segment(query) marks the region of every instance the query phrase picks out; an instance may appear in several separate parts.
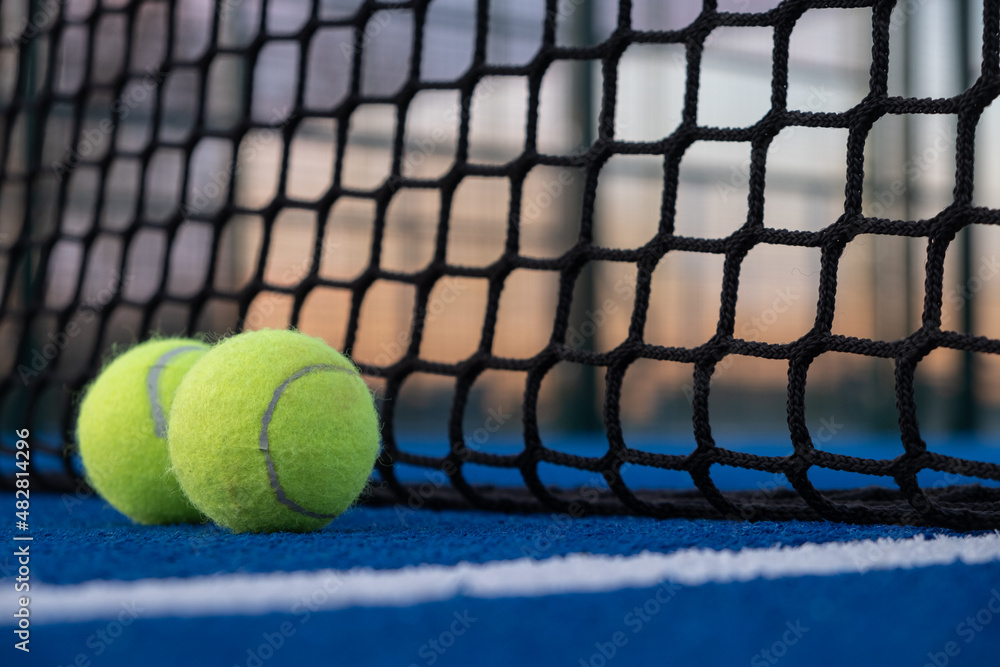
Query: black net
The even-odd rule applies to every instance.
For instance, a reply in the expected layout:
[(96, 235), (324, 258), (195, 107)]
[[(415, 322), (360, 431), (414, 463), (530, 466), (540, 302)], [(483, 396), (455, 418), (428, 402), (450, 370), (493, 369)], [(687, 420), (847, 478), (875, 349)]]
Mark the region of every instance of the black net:
[[(967, 228), (1000, 224), (1000, 210), (974, 204), (975, 148), (981, 117), (1000, 92), (1000, 0), (982, 1), (982, 48), (966, 89), (950, 98), (932, 99), (889, 94), (890, 43), (910, 4), (884, 0), (788, 0), (767, 11), (720, 11), (716, 0), (707, 0), (686, 25), (665, 31), (642, 26), (632, 2), (598, 3), (615, 14), (607, 35), (564, 44), (559, 31), (592, 7), (582, 0), (541, 0), (540, 45), (520, 64), (498, 64), (487, 57), (497, 27), (490, 0), (466, 3), (468, 20), (444, 34), (430, 16), (440, 2), (216, 2), (3, 0), (0, 87), (0, 444), (4, 487), (10, 487), (16, 427), (33, 430), (33, 489), (79, 490), (79, 470), (64, 443), (72, 442), (75, 397), (114, 343), (142, 339), (156, 332), (226, 332), (262, 326), (306, 326), (325, 318), (338, 321), (341, 348), (352, 351), (378, 332), (361, 327), (366, 303), (387, 286), (404, 286), (413, 293), (408, 328), (378, 355), (354, 355), (381, 395), (385, 451), (369, 501), (421, 507), (758, 519), (804, 519), (941, 525), (968, 529), (1000, 527), (1000, 465), (939, 454), (927, 445), (916, 417), (915, 376), (918, 366), (937, 349), (996, 356), (1000, 342), (942, 319), (945, 267)], [(866, 144), (877, 121), (892, 116), (956, 118), (954, 190), (949, 205), (926, 219), (893, 219), (864, 213)], [(807, 381), (815, 361), (837, 352), (893, 362), (899, 449), (882, 460), (824, 450), (806, 421)], [(919, 327), (897, 339), (835, 334), (834, 323), (845, 248), (862, 235), (926, 240)], [(866, 96), (841, 113), (788, 108), (789, 41), (809, 12), (868, 8), (872, 48)], [(847, 131), (846, 184), (839, 213), (816, 231), (801, 231), (792, 219), (764, 219), (769, 148), (787, 128), (834, 128)], [(785, 344), (748, 340), (735, 326), (743, 263), (753, 248), (812, 248), (820, 254), (817, 302), (810, 330)], [(708, 405), (716, 368), (737, 357), (785, 362), (788, 454), (768, 457), (721, 446), (714, 440)], [(720, 29), (772, 28), (770, 109), (748, 128), (712, 127), (698, 123), (704, 46)], [(679, 168), (687, 150), (708, 140), (750, 146), (745, 221), (719, 238), (676, 231)], [(694, 346), (649, 343), (653, 273), (676, 252), (715, 256), (722, 262), (721, 298), (713, 336)], [(681, 117), (672, 131), (653, 141), (624, 140), (616, 127), (620, 60), (633, 45), (676, 45), (685, 79)], [(622, 428), (622, 388), (626, 372), (638, 362), (683, 365), (688, 379), (693, 447), (678, 455), (635, 447)], [(613, 157), (654, 156), (662, 161), (661, 202), (657, 231), (630, 249), (604, 246), (595, 230), (595, 199), (602, 171)], [(605, 447), (589, 456), (555, 449), (540, 431), (539, 391), (547, 375), (566, 365), (603, 371), (603, 415), (580, 405), (577, 420), (603, 428)], [(568, 63), (587, 63), (602, 81), (585, 77), (578, 93), (598, 99), (593, 135), (562, 155), (540, 149), (539, 96), (547, 72)], [(591, 264), (612, 263), (632, 268), (627, 335), (607, 351), (575, 342), (574, 304)], [(562, 195), (577, 199), (569, 245), (551, 258), (523, 252), (525, 182), (537, 166), (576, 170), (583, 177)], [(553, 277), (558, 295), (541, 351), (519, 359), (494, 352), (498, 320), (523, 315), (500, 304), (512, 274), (526, 270)], [(503, 251), (478, 266), (451, 251), (455, 222), (448, 213), (464, 181), (499, 178), (505, 185)], [(477, 379), (492, 371), (514, 372), (523, 380), (519, 444), (506, 452), (472, 447), (465, 414)], [(460, 278), (486, 286), (476, 346), (460, 361), (444, 363), (420, 354), (441, 290)], [(445, 450), (433, 455), (401, 448), (397, 406), (406, 381), (419, 373), (451, 381)], [(500, 78), (522, 82), (528, 93), (522, 141), (493, 163), (475, 160), (469, 138), (478, 117), (497, 118), (483, 89)], [(394, 201), (431, 192), (441, 204), (429, 221), (434, 241), (429, 262), (413, 271), (393, 267), (384, 251)], [(436, 156), (441, 137), (409, 135), (417, 100), (430, 93), (454, 96), (454, 153), (445, 168), (430, 176), (416, 167)], [(366, 235), (364, 251), (336, 261), (358, 265), (349, 276), (326, 270), (340, 228), (330, 215), (349, 200)], [(354, 131), (368, 122), (392, 128), (385, 168), (373, 178), (348, 158), (367, 138)], [(783, 475), (793, 489), (722, 492), (712, 477), (723, 466)], [(619, 472), (625, 465), (674, 471), (691, 479), (681, 491), (633, 488)], [(427, 55), (458, 34), (471, 45), (470, 63), (447, 74), (426, 75)], [(808, 475), (816, 468), (864, 474), (895, 486), (818, 490)], [(540, 465), (576, 469), (603, 479), (601, 487), (559, 488), (543, 483)], [(310, 231), (293, 267), (270, 267), (284, 228), (299, 224)], [(329, 137), (330, 152), (296, 172), (295, 142), (307, 133)], [(465, 473), (472, 465), (510, 469), (520, 481), (508, 486), (475, 485)], [(917, 475), (930, 469), (973, 483), (922, 488)], [(401, 465), (426, 471), (436, 483), (410, 484), (396, 473)], [(406, 51), (405, 63), (385, 61), (386, 34)], [(253, 165), (273, 150), (274, 173), (263, 177)], [(483, 216), (498, 203), (482, 201)]]

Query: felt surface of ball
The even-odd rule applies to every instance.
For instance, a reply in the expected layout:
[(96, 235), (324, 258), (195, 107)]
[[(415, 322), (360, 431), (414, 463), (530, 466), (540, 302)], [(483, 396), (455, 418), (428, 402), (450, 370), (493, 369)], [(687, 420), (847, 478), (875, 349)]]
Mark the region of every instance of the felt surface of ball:
[(236, 532), (308, 531), (322, 528), (354, 502), (365, 487), (381, 446), (379, 424), (371, 393), (352, 362), (321, 340), (294, 331), (265, 330), (242, 333), (220, 342), (193, 367), (177, 390), (170, 422), (169, 450), (175, 476), (194, 505), (217, 523)]
[(148, 341), (132, 348), (111, 361), (88, 388), (81, 404), (77, 424), (77, 441), (87, 480), (94, 489), (115, 508), (139, 523), (152, 524), (199, 522), (206, 519), (188, 502), (171, 472), (166, 439), (167, 422), (176, 388), (187, 371), (210, 347), (201, 341), (181, 338), (167, 338)]

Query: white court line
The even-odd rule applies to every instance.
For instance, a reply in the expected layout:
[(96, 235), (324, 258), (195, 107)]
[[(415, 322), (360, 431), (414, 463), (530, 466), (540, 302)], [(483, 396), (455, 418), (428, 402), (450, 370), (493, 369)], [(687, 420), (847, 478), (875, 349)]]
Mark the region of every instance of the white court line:
[[(946, 537), (828, 543), (727, 551), (688, 549), (665, 554), (646, 552), (633, 556), (574, 554), (542, 560), (523, 559), (451, 566), (421, 565), (394, 570), (353, 569), (283, 573), (214, 575), (175, 579), (151, 579), (135, 581), (95, 581), (71, 585), (31, 584), (31, 611), (33, 624), (109, 619), (136, 614), (140, 617), (203, 617), (223, 615), (256, 615), (273, 612), (297, 614), (356, 606), (403, 606), (449, 599), (457, 595), (481, 598), (529, 597), (568, 593), (599, 592), (655, 586), (668, 580), (686, 586), (812, 575), (832, 575), (956, 563), (977, 564), (1000, 560), (1000, 532), (976, 537)], [(0, 625), (11, 625), (13, 618), (4, 612)]]

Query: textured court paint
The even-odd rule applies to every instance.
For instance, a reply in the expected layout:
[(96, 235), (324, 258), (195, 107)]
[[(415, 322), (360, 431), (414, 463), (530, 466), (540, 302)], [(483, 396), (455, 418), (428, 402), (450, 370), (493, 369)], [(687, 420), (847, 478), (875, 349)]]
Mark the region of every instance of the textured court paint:
[[(497, 513), (412, 510), (406, 507), (352, 507), (322, 532), (276, 536), (250, 533), (235, 535), (213, 524), (154, 526), (137, 530), (132, 522), (94, 495), (32, 495), (33, 532), (32, 575), (38, 583), (70, 584), (96, 580), (134, 580), (154, 578), (178, 578), (223, 573), (257, 573), (356, 568), (395, 569), (422, 563), (449, 565), (530, 558), (543, 559), (575, 553), (634, 555), (647, 551), (665, 553), (694, 548), (725, 550), (892, 538), (905, 539), (920, 535), (958, 535), (952, 530), (899, 526), (863, 526), (822, 522), (742, 522), (703, 520), (662, 521), (643, 517), (586, 517), (577, 519), (554, 515), (513, 516)], [(13, 525), (0, 525), (0, 542), (13, 536)]]
[[(407, 607), (358, 607), (329, 611), (309, 609), (335, 593), (315, 589), (294, 613), (183, 618), (147, 617), (145, 608), (124, 604), (115, 620), (39, 625), (28, 664), (71, 665), (79, 658), (102, 667), (134, 666), (138, 655), (144, 667), (169, 667), (191, 663), (193, 650), (201, 664), (230, 665), (326, 664), (335, 653), (339, 664), (375, 667), (425, 666), (435, 656), (434, 666), (581, 665), (622, 630), (629, 640), (606, 665), (772, 665), (753, 658), (781, 641), (789, 623), (801, 622), (810, 630), (780, 659), (779, 667), (924, 665), (954, 640), (962, 652), (948, 667), (994, 664), (1000, 641), (1000, 615), (969, 639), (965, 618), (983, 611), (1000, 579), (1000, 562), (981, 565), (958, 564), (825, 576), (805, 576), (683, 587), (634, 633), (635, 611), (666, 590), (661, 587), (627, 588), (611, 592), (501, 598), (459, 597)], [(514, 516), (494, 513), (410, 511), (406, 508), (352, 508), (320, 533), (236, 536), (211, 524), (137, 527), (95, 496), (32, 495), (33, 541), (31, 545), (33, 582), (52, 584), (161, 578), (180, 582), (195, 575), (361, 567), (397, 569), (421, 563), (451, 564), (519, 558), (524, 547), (541, 556), (579, 552), (634, 555), (648, 550), (669, 554), (697, 546), (717, 550), (854, 541), (878, 537), (957, 536), (953, 531), (901, 526), (862, 526), (824, 522), (659, 521), (640, 517), (559, 518), (548, 515)], [(466, 612), (477, 620), (444, 654), (428, 653), (429, 641), (436, 641)], [(0, 664), (24, 662), (8, 643), (0, 648)], [(14, 532), (12, 525), (0, 525), (0, 542), (9, 542)], [(13, 494), (0, 494), (0, 506), (13, 503)], [(111, 631), (114, 642), (99, 639)]]
[(187, 372), (210, 347), (200, 341), (182, 338), (167, 338), (148, 341), (131, 348), (108, 364), (87, 390), (81, 405), (77, 428), (77, 440), (87, 479), (94, 488), (115, 507), (139, 523), (152, 524), (204, 521), (204, 517), (187, 501), (171, 471), (167, 445), (161, 421), (169, 416), (176, 389)]
[(478, 598), (535, 597), (549, 595), (602, 592), (655, 586), (667, 581), (686, 586), (817, 575), (823, 576), (963, 563), (972, 565), (1000, 561), (1000, 533), (976, 537), (866, 541), (735, 551), (683, 550), (668, 554), (644, 553), (631, 557), (577, 554), (543, 560), (530, 559), (451, 566), (422, 565), (390, 571), (368, 569), (199, 577), (182, 580), (103, 581), (60, 587), (37, 585), (33, 588), (33, 616), (36, 624), (113, 618), (129, 600), (143, 609), (145, 616), (202, 616), (279, 613), (293, 613), (296, 606), (317, 589), (333, 592), (316, 609), (334, 609), (358, 606), (408, 606), (463, 596)]
[[(143, 667), (169, 667), (190, 663), (196, 651), (198, 664), (251, 667), (278, 665), (364, 665), (368, 667), (430, 667), (466, 667), (555, 666), (578, 667), (657, 666), (843, 667), (934, 666), (929, 654), (950, 667), (994, 666), (1000, 638), (1000, 614), (974, 632), (966, 619), (986, 613), (1000, 581), (1000, 563), (977, 566), (955, 565), (819, 577), (814, 576), (685, 587), (660, 586), (599, 593), (492, 599), (460, 597), (409, 607), (355, 607), (333, 611), (315, 611), (309, 607), (330, 593), (314, 590), (294, 613), (202, 618), (147, 618), (143, 609), (129, 605), (119, 610), (129, 624), (119, 628), (114, 621), (39, 626), (38, 659), (45, 665), (71, 665), (79, 654), (101, 667), (135, 666), (138, 655)], [(99, 644), (96, 634), (109, 627), (122, 633), (112, 644)], [(942, 654), (947, 647), (960, 653), (952, 658)], [(104, 649), (95, 657), (93, 646)]]

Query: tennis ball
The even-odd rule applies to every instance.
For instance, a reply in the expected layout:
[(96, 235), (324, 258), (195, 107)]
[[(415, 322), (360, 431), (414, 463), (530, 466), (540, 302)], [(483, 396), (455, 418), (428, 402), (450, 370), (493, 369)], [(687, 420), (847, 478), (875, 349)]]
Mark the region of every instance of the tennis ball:
[(117, 510), (141, 524), (198, 522), (206, 519), (188, 502), (171, 472), (166, 439), (167, 420), (176, 389), (185, 373), (210, 347), (201, 341), (181, 338), (168, 338), (148, 341), (132, 348), (107, 365), (87, 390), (81, 404), (77, 424), (77, 442), (87, 479), (92, 487)]
[(308, 531), (320, 529), (350, 506), (364, 489), (380, 448), (379, 424), (371, 393), (352, 362), (320, 340), (294, 331), (262, 330), (239, 334), (217, 344), (191, 369), (177, 390), (169, 425), (169, 450), (174, 474), (192, 503), (215, 522), (236, 532)]

